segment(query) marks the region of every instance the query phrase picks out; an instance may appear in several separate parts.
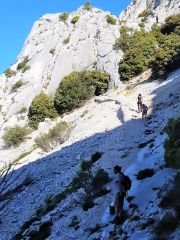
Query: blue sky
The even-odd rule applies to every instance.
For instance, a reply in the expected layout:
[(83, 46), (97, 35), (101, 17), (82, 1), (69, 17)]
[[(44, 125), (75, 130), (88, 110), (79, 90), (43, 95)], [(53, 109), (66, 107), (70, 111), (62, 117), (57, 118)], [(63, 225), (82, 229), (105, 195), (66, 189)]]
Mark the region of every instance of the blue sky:
[[(0, 73), (2, 72), (12, 64), (15, 63), (17, 57), (23, 46), (23, 44), (31, 29), (33, 23), (43, 15), (47, 13), (70, 12), (75, 10), (86, 2), (86, 0), (23, 0), (1, 0), (0, 7)], [(90, 0), (91, 4), (96, 7), (109, 11), (118, 16), (120, 12), (125, 9), (127, 5), (132, 1), (130, 0)]]

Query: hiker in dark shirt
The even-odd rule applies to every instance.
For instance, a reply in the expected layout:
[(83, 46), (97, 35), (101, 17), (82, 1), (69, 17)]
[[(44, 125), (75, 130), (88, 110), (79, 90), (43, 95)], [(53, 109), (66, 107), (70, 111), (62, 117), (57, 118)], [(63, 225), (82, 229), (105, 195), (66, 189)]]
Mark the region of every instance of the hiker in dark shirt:
[(138, 96), (137, 106), (138, 104), (138, 112), (141, 112), (142, 110), (142, 97), (140, 93)]

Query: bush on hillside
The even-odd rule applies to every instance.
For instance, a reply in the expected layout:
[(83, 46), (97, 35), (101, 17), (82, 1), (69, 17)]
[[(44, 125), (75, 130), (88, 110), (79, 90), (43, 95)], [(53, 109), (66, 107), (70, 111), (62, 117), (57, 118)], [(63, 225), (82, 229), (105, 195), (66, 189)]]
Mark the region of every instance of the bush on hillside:
[(40, 94), (34, 98), (29, 109), (28, 117), (29, 119), (29, 126), (35, 129), (37, 129), (39, 123), (44, 121), (46, 117), (52, 119), (58, 116), (58, 114), (54, 107), (53, 100), (47, 95), (43, 93), (42, 93)]
[(116, 19), (111, 16), (112, 15), (107, 15), (106, 18), (107, 23), (112, 24), (110, 25), (115, 25), (116, 23)]
[(5, 70), (4, 73), (7, 78), (9, 78), (15, 75), (16, 75), (16, 71), (12, 70), (9, 68)]
[(71, 21), (72, 24), (76, 24), (78, 21), (80, 17), (78, 16), (74, 16)]
[(169, 72), (179, 67), (180, 59), (180, 36), (173, 33), (171, 35), (165, 36), (163, 37), (165, 38), (161, 38), (161, 43), (159, 43), (159, 47), (156, 50), (154, 59), (151, 64), (152, 70), (152, 72), (155, 77), (159, 77), (164, 76)]
[(50, 52), (53, 56), (54, 55), (56, 50), (57, 49), (54, 48), (50, 49), (49, 54)]
[(69, 75), (63, 79), (58, 88), (55, 95), (55, 100), (54, 98), (56, 108), (60, 114), (74, 109), (81, 106), (85, 101), (89, 99), (94, 95), (99, 95), (107, 91), (108, 85), (109, 75), (106, 73), (94, 70), (95, 71), (75, 72), (74, 72)]
[(70, 42), (70, 37), (69, 37), (65, 39), (64, 39), (63, 43), (66, 45), (67, 44)]
[(165, 19), (165, 24), (163, 24), (161, 28), (161, 32), (164, 34), (169, 34), (173, 32), (174, 33), (178, 35), (180, 35), (180, 14), (178, 14), (170, 16)]
[(16, 92), (18, 88), (19, 88), (23, 85), (23, 81), (22, 80), (18, 80), (12, 87), (11, 92)]
[(92, 8), (91, 3), (88, 1), (87, 1), (84, 6), (84, 9), (88, 11), (90, 11)]
[(175, 168), (180, 168), (180, 118), (176, 118), (178, 119), (173, 119), (169, 120), (167, 127), (165, 129), (169, 137), (165, 142), (164, 144), (165, 150), (165, 160), (168, 166)]
[(69, 14), (70, 13), (63, 13), (59, 15), (59, 21), (66, 22), (68, 18)]
[(145, 10), (138, 15), (138, 17), (140, 17), (142, 22), (146, 22), (148, 17), (149, 17), (150, 13), (147, 9)]
[(132, 41), (131, 34), (132, 34), (132, 30), (129, 28), (125, 26), (122, 26), (120, 29), (120, 38), (116, 39), (116, 41), (114, 47), (115, 50), (122, 50), (124, 52), (128, 49), (129, 49), (130, 46)]
[(6, 146), (9, 147), (14, 146), (18, 146), (20, 143), (24, 141), (25, 137), (28, 133), (29, 132), (27, 128), (25, 127), (21, 127), (17, 125), (15, 126), (10, 128), (6, 130), (5, 134), (3, 135), (3, 139), (5, 143)]
[(65, 142), (68, 139), (70, 131), (70, 126), (65, 122), (60, 122), (51, 129), (50, 129), (48, 133), (46, 134), (41, 135), (35, 139), (35, 141), (38, 147), (40, 147), (44, 151), (46, 152), (54, 148), (56, 144), (61, 144)]
[(31, 66), (27, 65), (22, 69), (22, 73), (23, 73), (30, 69), (30, 67)]
[(136, 31), (133, 33), (129, 42), (129, 46), (125, 52), (123, 59), (120, 61), (119, 66), (119, 71), (121, 78), (122, 81), (126, 81), (139, 74), (140, 74), (147, 69), (154, 58), (154, 54), (156, 49), (156, 39), (151, 32), (146, 32), (143, 30), (139, 31)]

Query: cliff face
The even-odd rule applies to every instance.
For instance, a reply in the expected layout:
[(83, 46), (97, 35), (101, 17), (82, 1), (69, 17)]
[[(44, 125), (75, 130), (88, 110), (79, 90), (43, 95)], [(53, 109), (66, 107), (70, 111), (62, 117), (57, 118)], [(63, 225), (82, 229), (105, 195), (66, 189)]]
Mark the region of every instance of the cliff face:
[(122, 12), (119, 17), (120, 21), (124, 21), (126, 25), (133, 28), (138, 28), (139, 23), (141, 23), (142, 18), (138, 16), (144, 11), (148, 11), (149, 13), (145, 22), (145, 25), (148, 30), (152, 25), (152, 24), (157, 23), (161, 24), (164, 23), (165, 18), (166, 18), (171, 15), (179, 13), (180, 9), (180, 0), (133, 0), (129, 6), (128, 5), (127, 9)]
[[(14, 124), (17, 120), (15, 116), (22, 107), (29, 108), (32, 100), (36, 95), (43, 91), (49, 94), (53, 94), (57, 88), (61, 80), (67, 75), (74, 71), (78, 71), (94, 69), (102, 70), (110, 73), (111, 77), (109, 85), (111, 87), (120, 85), (118, 70), (118, 63), (122, 55), (123, 54), (112, 49), (116, 38), (119, 37), (119, 25), (112, 25), (107, 23), (106, 19), (106, 15), (111, 14), (94, 8), (90, 11), (86, 11), (82, 7), (75, 12), (70, 14), (69, 15), (67, 21), (65, 22), (59, 20), (59, 14), (47, 14), (37, 21), (34, 25), (15, 64), (10, 68), (16, 71), (18, 63), (22, 62), (24, 58), (28, 58), (29, 60), (27, 64), (31, 68), (22, 74), (21, 70), (17, 71), (16, 75), (8, 78), (3, 74), (0, 78), (0, 84), (1, 98), (0, 103), (2, 106), (1, 112), (3, 113), (3, 118), (1, 115), (1, 127), (4, 121), (8, 121), (5, 126)], [(12, 86), (20, 79), (22, 80), (23, 84), (16, 92), (12, 92)], [(71, 21), (74, 16), (79, 16), (79, 21), (75, 24), (71, 23)], [(117, 21), (118, 24), (118, 19), (115, 17)]]

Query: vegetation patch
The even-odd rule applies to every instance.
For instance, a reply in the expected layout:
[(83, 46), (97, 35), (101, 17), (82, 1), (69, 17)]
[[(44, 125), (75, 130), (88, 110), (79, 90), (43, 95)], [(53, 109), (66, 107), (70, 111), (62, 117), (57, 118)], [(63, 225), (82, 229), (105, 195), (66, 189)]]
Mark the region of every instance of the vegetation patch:
[(69, 14), (70, 13), (63, 13), (59, 15), (59, 21), (61, 21), (65, 23), (67, 21)]
[(16, 92), (19, 87), (20, 89), (20, 87), (24, 85), (22, 84), (24, 84), (22, 80), (21, 79), (17, 81), (12, 87), (11, 92)]
[(109, 75), (106, 73), (95, 70), (94, 71), (76, 72), (74, 72), (69, 75), (63, 79), (58, 88), (56, 92), (54, 102), (55, 100), (55, 106), (57, 110), (60, 114), (70, 111), (81, 106), (89, 99), (94, 95), (98, 96), (106, 92), (108, 88)]
[(155, 232), (157, 236), (162, 236), (168, 234), (172, 232), (176, 229), (178, 225), (178, 221), (177, 221), (176, 217), (171, 214), (166, 214), (161, 220), (158, 224), (155, 229)]
[(169, 137), (168, 138), (165, 142), (164, 145), (165, 151), (165, 155), (164, 157), (166, 162), (168, 166), (175, 168), (180, 168), (180, 118), (176, 118), (178, 119), (170, 119), (166, 128), (165, 129), (165, 130)]
[(42, 122), (47, 118), (53, 119), (58, 116), (58, 114), (54, 107), (54, 104), (52, 99), (47, 95), (43, 93), (40, 93), (40, 95), (36, 96), (33, 100), (30, 107), (28, 115), (29, 121), (29, 126), (34, 129), (37, 129), (40, 122)]
[(49, 52), (53, 55), (54, 55), (56, 50), (54, 49), (56, 48), (52, 48), (52, 50), (51, 48)]
[(142, 180), (146, 178), (152, 177), (155, 173), (154, 169), (145, 169), (143, 170), (142, 170), (138, 173), (136, 177), (138, 181), (139, 180)]
[(149, 13), (145, 11), (139, 16), (142, 17), (141, 27), (141, 30), (135, 31), (124, 26), (120, 30), (120, 38), (116, 40), (114, 48), (118, 50), (120, 49), (124, 51), (124, 55), (123, 59), (119, 62), (119, 73), (122, 81), (127, 81), (132, 78), (140, 74), (149, 68), (152, 68), (152, 73), (153, 77), (159, 77), (166, 76), (167, 73), (179, 67), (180, 57), (180, 39), (179, 28), (180, 14), (174, 15), (169, 17), (165, 20), (165, 24), (161, 28), (156, 25), (152, 25), (152, 29), (150, 32), (146, 32), (143, 28), (144, 28), (144, 20), (145, 22)]
[(84, 6), (84, 10), (90, 11), (92, 8), (91, 3), (88, 1), (87, 1)]
[(9, 78), (16, 75), (16, 71), (12, 70), (9, 68), (5, 70), (4, 73), (7, 78)]
[(35, 139), (35, 141), (36, 145), (42, 149), (43, 151), (47, 152), (52, 149), (53, 149), (55, 145), (64, 143), (68, 138), (70, 133), (70, 126), (65, 122), (61, 122), (59, 123), (51, 129), (50, 129), (48, 133), (46, 134), (41, 135)]
[(116, 19), (111, 16), (112, 15), (107, 15), (106, 18), (107, 23), (112, 24), (110, 25), (115, 25), (116, 23)]
[(29, 132), (29, 130), (25, 127), (21, 127), (17, 125), (16, 126), (8, 128), (5, 132), (4, 136), (3, 134), (3, 139), (5, 143), (6, 146), (9, 147), (13, 146), (17, 146), (24, 141), (26, 136)]
[(69, 43), (70, 41), (70, 37), (69, 37), (67, 38), (62, 42), (65, 44), (65, 45)]
[(142, 22), (146, 22), (148, 17), (150, 16), (150, 11), (146, 9), (146, 10), (143, 11), (137, 16), (140, 17)]
[(78, 16), (74, 16), (71, 21), (72, 24), (76, 24), (78, 21), (80, 17)]
[(47, 221), (49, 222), (44, 222), (40, 225), (39, 230), (36, 231), (34, 230), (28, 234), (29, 239), (28, 237), (28, 239), (33, 240), (43, 240), (47, 239), (50, 235), (51, 231), (51, 228), (53, 224), (51, 221)]

